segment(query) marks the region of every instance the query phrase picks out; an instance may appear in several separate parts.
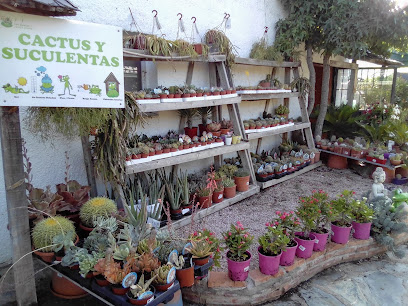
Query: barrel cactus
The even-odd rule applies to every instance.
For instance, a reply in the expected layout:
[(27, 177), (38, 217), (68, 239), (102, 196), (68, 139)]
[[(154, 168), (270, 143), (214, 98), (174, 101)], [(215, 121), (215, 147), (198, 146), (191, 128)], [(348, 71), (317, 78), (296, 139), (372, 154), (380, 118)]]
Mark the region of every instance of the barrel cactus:
[(53, 248), (52, 246), (54, 237), (62, 234), (67, 235), (71, 235), (73, 242), (76, 236), (75, 232), (75, 228), (72, 222), (66, 218), (61, 216), (55, 216), (57, 217), (48, 218), (43, 220), (36, 225), (33, 230), (32, 233), (33, 244), (35, 249), (42, 249), (39, 251), (46, 252), (51, 252)]
[(93, 227), (93, 219), (97, 217), (109, 217), (113, 214), (117, 212), (117, 207), (114, 201), (104, 197), (97, 197), (88, 201), (81, 207), (80, 212), (80, 218), (83, 224), (89, 227)]

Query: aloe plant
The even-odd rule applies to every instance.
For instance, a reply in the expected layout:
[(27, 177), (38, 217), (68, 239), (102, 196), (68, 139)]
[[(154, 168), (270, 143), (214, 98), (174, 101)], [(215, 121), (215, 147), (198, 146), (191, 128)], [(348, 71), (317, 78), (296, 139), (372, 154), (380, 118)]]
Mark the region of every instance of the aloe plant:
[(179, 177), (177, 179), (179, 184), (181, 188), (181, 204), (184, 205), (188, 205), (190, 202), (190, 186), (187, 173), (180, 173)]

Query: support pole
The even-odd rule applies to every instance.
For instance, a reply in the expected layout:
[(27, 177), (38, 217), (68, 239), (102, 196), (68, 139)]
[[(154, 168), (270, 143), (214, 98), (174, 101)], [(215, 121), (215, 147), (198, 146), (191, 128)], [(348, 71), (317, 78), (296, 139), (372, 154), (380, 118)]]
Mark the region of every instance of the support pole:
[(395, 67), (394, 69), (393, 80), (391, 92), (391, 103), (394, 104), (397, 102), (395, 100), (396, 96), (396, 84), (398, 75), (397, 72), (397, 68)]
[[(17, 262), (24, 255), (31, 252), (31, 246), (29, 222), (27, 207), (28, 203), (26, 195), (24, 169), (23, 163), (21, 131), (20, 126), (19, 107), (1, 107), (0, 116), (1, 144), (2, 150), (3, 164), (9, 225), (13, 251), (13, 263)], [(37, 305), (37, 301), (33, 263), (32, 256), (29, 255), (19, 261), (13, 268), (14, 279), (17, 304), (22, 306), (33, 305)]]
[(91, 151), (90, 152), (89, 136), (81, 136), (81, 140), (84, 158), (84, 160), (86, 171), (87, 176), (88, 184), (91, 188), (90, 193), (91, 197), (96, 197), (97, 195), (97, 191), (95, 175), (94, 167), (93, 165)]

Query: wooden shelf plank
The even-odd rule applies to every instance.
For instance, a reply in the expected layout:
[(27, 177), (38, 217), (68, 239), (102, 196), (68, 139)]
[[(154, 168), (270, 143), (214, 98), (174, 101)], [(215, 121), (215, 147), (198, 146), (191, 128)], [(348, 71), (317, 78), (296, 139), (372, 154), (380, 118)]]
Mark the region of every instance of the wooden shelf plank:
[(395, 166), (391, 165), (389, 161), (384, 165), (385, 164), (380, 164), (375, 162), (369, 161), (365, 159), (358, 158), (347, 155), (342, 154), (333, 152), (331, 151), (320, 149), (318, 149), (322, 152), (326, 153), (343, 157), (371, 164), (381, 167), (385, 167), (391, 170), (393, 170), (396, 168), (398, 168), (403, 166), (406, 164), (402, 164)]
[(294, 67), (300, 67), (300, 62), (280, 62), (264, 60), (253, 59), (251, 58), (246, 58), (236, 57), (235, 60), (235, 64), (251, 65), (256, 66), (265, 66), (281, 68)]
[(305, 173), (316, 168), (321, 166), (322, 164), (322, 162), (320, 161), (316, 163), (315, 163), (304, 168), (291, 174), (290, 174), (278, 179), (273, 179), (269, 181), (265, 182), (258, 182), (262, 189), (264, 189), (278, 184), (291, 179), (295, 177)]
[(164, 61), (172, 61), (195, 62), (221, 62), (226, 60), (226, 55), (222, 54), (208, 54), (208, 57), (203, 56), (199, 56), (194, 58), (189, 56), (180, 56), (176, 55), (170, 56), (156, 56), (148, 54), (145, 50), (129, 49), (125, 48), (123, 50), (123, 55), (125, 59), (130, 59), (128, 58), (134, 59), (147, 60), (147, 61), (151, 60)]
[(276, 93), (260, 94), (254, 93), (256, 94), (240, 94), (242, 101), (264, 100), (273, 99), (288, 98), (299, 97), (299, 93), (297, 92), (286, 92), (284, 93)]
[(171, 166), (188, 162), (195, 161), (207, 158), (216, 156), (248, 149), (250, 148), (249, 142), (242, 141), (241, 143), (234, 145), (226, 145), (218, 147), (206, 149), (201, 151), (193, 152), (189, 153), (166, 158), (155, 160), (145, 162), (127, 166), (126, 169), (127, 174), (132, 174), (164, 167)]
[(283, 133), (291, 132), (292, 131), (301, 130), (310, 127), (310, 122), (306, 123), (296, 123), (293, 125), (276, 129), (274, 130), (269, 130), (260, 132), (248, 133), (247, 136), (248, 140), (256, 139), (270, 136), (279, 135)]
[[(196, 213), (194, 220), (197, 221), (225, 208), (235, 204), (259, 192), (259, 186), (255, 185), (250, 185), (248, 191), (242, 192), (237, 192), (236, 196), (232, 198), (226, 199), (219, 203), (214, 204), (214, 202), (211, 207), (201, 210)], [(180, 220), (173, 222), (172, 227), (173, 229), (177, 229), (187, 225), (191, 223), (191, 216), (186, 216)]]
[(226, 98), (217, 99), (201, 100), (185, 102), (168, 102), (148, 104), (139, 104), (140, 111), (145, 112), (149, 112), (166, 111), (184, 109), (203, 107), (232, 104), (240, 103), (242, 98), (238, 97)]

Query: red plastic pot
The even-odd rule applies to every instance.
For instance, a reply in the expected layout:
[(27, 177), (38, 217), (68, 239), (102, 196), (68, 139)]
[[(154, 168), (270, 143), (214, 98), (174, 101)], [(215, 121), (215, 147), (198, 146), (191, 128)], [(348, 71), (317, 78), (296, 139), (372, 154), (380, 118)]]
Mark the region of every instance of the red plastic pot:
[(194, 262), (195, 266), (202, 266), (208, 263), (209, 261), (210, 256), (206, 256), (208, 257), (200, 258), (194, 258), (193, 256), (192, 261)]
[(105, 287), (109, 285), (109, 281), (107, 281), (103, 275), (94, 275), (94, 278), (97, 284), (102, 287)]
[(185, 134), (187, 134), (190, 138), (194, 138), (193, 137), (198, 135), (198, 127), (192, 127), (191, 129), (187, 127), (184, 128)]
[(113, 284), (111, 287), (113, 293), (117, 295), (125, 295), (129, 290), (129, 288), (125, 288), (121, 285), (123, 284)]
[(199, 200), (201, 208), (208, 208), (212, 206), (212, 195), (208, 195), (210, 196), (201, 197), (200, 195)]
[(168, 290), (168, 288), (172, 286), (174, 282), (174, 279), (171, 283), (162, 285), (158, 284), (155, 284), (153, 285), (156, 290), (160, 292), (164, 292)]
[(176, 277), (180, 284), (180, 288), (189, 287), (193, 286), (194, 284), (194, 266), (191, 266), (191, 267), (183, 269), (180, 269), (176, 270)]
[(212, 201), (214, 203), (219, 203), (223, 201), (223, 199), (224, 195), (223, 197), (224, 190), (220, 190), (222, 191), (215, 191), (213, 192)]
[(152, 286), (150, 286), (150, 289), (153, 293), (154, 294), (146, 298), (142, 299), (138, 299), (131, 296), (130, 292), (127, 292), (126, 295), (129, 301), (132, 305), (145, 305), (154, 299), (155, 288)]

